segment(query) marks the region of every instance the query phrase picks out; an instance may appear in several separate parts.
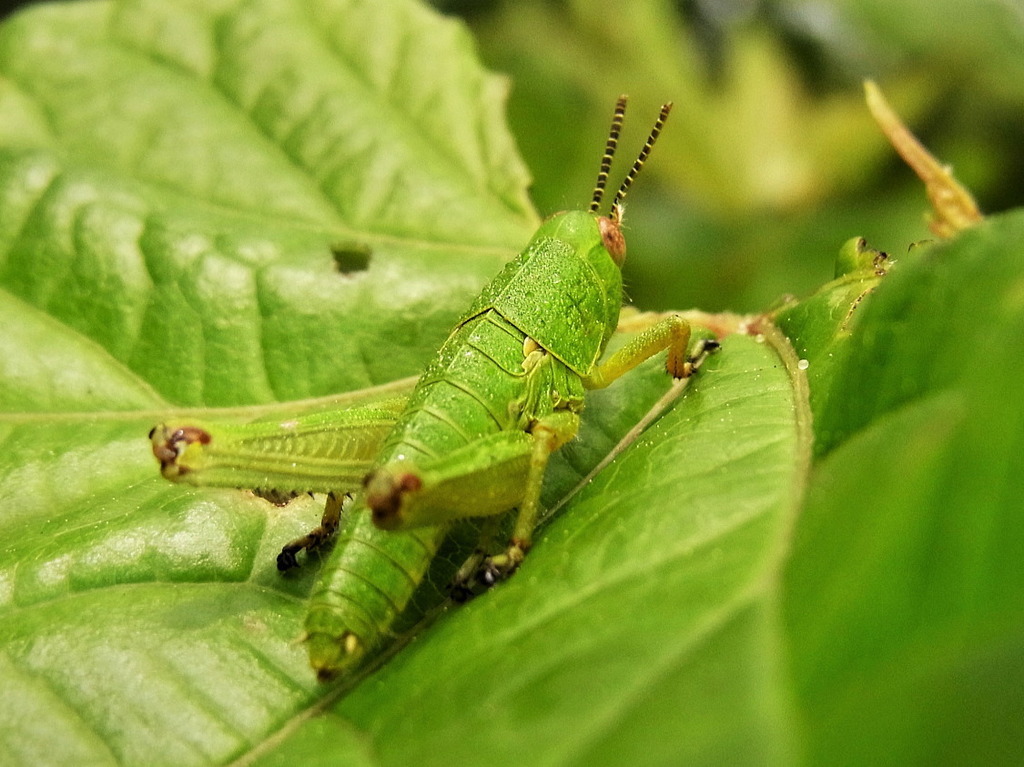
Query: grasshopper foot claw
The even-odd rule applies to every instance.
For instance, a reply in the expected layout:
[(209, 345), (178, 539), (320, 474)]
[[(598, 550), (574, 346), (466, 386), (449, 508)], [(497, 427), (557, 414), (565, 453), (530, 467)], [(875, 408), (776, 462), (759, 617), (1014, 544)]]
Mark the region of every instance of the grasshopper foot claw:
[(297, 558), (297, 550), (291, 550), (287, 546), (278, 554), (276, 561), (277, 568), (281, 573), (297, 568), (299, 565)]
[(683, 377), (688, 377), (697, 371), (700, 367), (710, 355), (720, 349), (721, 345), (717, 340), (707, 339), (698, 342), (695, 346), (692, 354), (687, 358), (686, 365), (686, 375)]
[(482, 552), (477, 552), (463, 567), (453, 580), (448, 593), (452, 600), (460, 604), (482, 593), (513, 574), (525, 557), (525, 547), (518, 544), (511, 544), (505, 552), (491, 556), (484, 556)]
[(504, 553), (488, 557), (482, 564), (479, 576), (484, 585), (490, 587), (512, 575), (525, 558), (525, 548), (519, 544), (513, 542)]

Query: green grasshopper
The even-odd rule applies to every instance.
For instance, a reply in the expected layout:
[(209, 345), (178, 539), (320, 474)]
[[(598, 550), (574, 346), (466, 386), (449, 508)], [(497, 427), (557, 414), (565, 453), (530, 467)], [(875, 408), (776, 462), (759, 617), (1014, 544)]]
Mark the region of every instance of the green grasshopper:
[[(655, 143), (672, 106), (664, 105), (644, 146), (618, 190), (606, 216), (599, 213), (626, 108), (626, 97), (619, 97), (589, 210), (557, 213), (543, 222), (529, 244), (484, 290), (453, 329), (407, 399), (299, 418), (284, 424), (266, 422), (216, 434), (203, 426), (156, 427), (150, 435), (165, 478), (196, 484), (255, 488), (273, 496), (304, 492), (329, 492), (322, 523), (315, 531), (283, 547), (277, 567), (289, 570), (301, 549), (314, 550), (336, 534), (337, 539), (314, 588), (304, 628), (310, 661), (322, 681), (352, 667), (381, 644), (410, 600), (454, 522), (469, 517), (488, 517), (517, 509), (507, 547), (492, 556), (477, 555), (459, 571), (458, 581), (490, 584), (512, 573), (525, 558), (538, 517), (541, 486), (551, 453), (577, 436), (586, 390), (604, 388), (654, 354), (667, 349), (666, 370), (676, 379), (691, 375), (699, 358), (717, 344), (709, 342), (688, 358), (689, 323), (675, 315), (649, 326), (602, 363), (603, 352), (617, 325), (622, 302), (621, 270), (627, 246), (621, 229), (624, 198)], [(351, 513), (342, 514), (342, 497), (362, 485), (362, 499)]]

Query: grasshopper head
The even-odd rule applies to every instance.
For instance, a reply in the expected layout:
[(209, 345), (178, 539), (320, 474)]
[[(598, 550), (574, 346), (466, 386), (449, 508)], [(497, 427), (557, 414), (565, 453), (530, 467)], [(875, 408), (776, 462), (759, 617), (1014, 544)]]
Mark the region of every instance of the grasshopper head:
[[(551, 241), (556, 243), (565, 260), (563, 266), (558, 269), (562, 282), (556, 286), (558, 291), (574, 290), (578, 301), (593, 290), (598, 295), (607, 295), (608, 311), (617, 317), (621, 302), (621, 268), (625, 260), (626, 244), (622, 230), (620, 217), (615, 215), (605, 216), (583, 211), (566, 211), (555, 214), (547, 219), (535, 235), (534, 241)], [(579, 269), (580, 263), (586, 263), (588, 268)], [(540, 280), (549, 275), (536, 273)], [(581, 287), (585, 287), (587, 293), (580, 292)], [(572, 290), (567, 285), (575, 285)]]

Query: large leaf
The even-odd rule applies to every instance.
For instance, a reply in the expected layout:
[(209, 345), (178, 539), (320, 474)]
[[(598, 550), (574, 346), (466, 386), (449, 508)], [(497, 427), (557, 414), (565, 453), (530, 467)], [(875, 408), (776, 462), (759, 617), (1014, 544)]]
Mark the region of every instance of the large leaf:
[[(774, 713), (781, 692), (768, 682), (779, 672), (773, 637), (773, 589), (782, 535), (795, 508), (800, 450), (788, 377), (769, 347), (737, 337), (701, 372), (701, 379), (652, 431), (586, 488), (544, 532), (520, 573), (508, 584), (445, 617), (348, 698), (336, 718), (310, 720), (284, 748), (290, 759), (303, 752), (309, 727), (323, 735), (335, 756), (350, 732), (371, 740), (380, 763), (404, 763), (426, 745), (451, 759), (486, 751), (494, 761), (516, 762), (523, 751), (507, 742), (526, 727), (537, 753), (550, 751), (560, 729), (582, 728), (567, 750), (629, 749), (682, 728), (692, 731), (667, 753), (698, 753), (710, 745), (733, 754), (752, 727), (765, 736), (752, 753), (786, 752), (789, 736)], [(283, 510), (234, 491), (191, 491), (168, 485), (157, 477), (144, 441), (145, 416), (101, 416), (7, 424), (5, 444), (20, 446), (3, 478), (6, 606), (1, 635), (8, 685), (18, 685), (3, 711), (6, 720), (22, 723), (7, 744), (12, 761), (27, 762), (53, 753), (52, 733), (60, 732), (58, 760), (200, 765), (276, 744), (261, 742), (289, 722), (295, 727), (321, 710), (315, 701), (329, 691), (315, 684), (298, 637), (313, 567), (294, 580), (281, 578), (274, 569), (275, 549), (312, 522), (319, 510), (311, 499)], [(588, 428), (615, 434), (637, 415), (610, 405), (625, 397), (639, 403), (666, 384), (658, 365), (649, 365), (592, 403)], [(574, 472), (565, 467), (550, 495), (563, 498)], [(707, 683), (719, 690), (717, 711), (699, 693)], [(736, 729), (721, 731), (709, 725), (727, 714)], [(453, 737), (470, 718), (475, 738)], [(675, 714), (649, 722), (668, 700)], [(612, 722), (639, 718), (646, 726)], [(465, 699), (468, 709), (444, 704)]]
[[(284, 579), (273, 568), (278, 547), (313, 524), (321, 507), (308, 498), (281, 509), (241, 492), (172, 487), (158, 477), (144, 434), (156, 420), (185, 413), (232, 418), (343, 404), (375, 393), (367, 386), (416, 372), (481, 283), (528, 237), (533, 219), (523, 193), (525, 177), (502, 123), (501, 83), (480, 71), (463, 31), (407, 2), (152, 2), (40, 7), (0, 26), (0, 411), (0, 684), (0, 762), (16, 764), (410, 763), (768, 763), (1020, 762), (1024, 579), (1021, 516), (1022, 216), (997, 218), (952, 242), (913, 252), (885, 277), (854, 276), (780, 315), (797, 353), (763, 320), (754, 337), (730, 336), (671, 409), (577, 495), (571, 489), (668, 386), (657, 359), (589, 400), (584, 431), (558, 457), (545, 488), (546, 505), (564, 502), (515, 578), (467, 605), (446, 611), (385, 662), (328, 688), (316, 684), (297, 639), (315, 565)], [(822, 459), (809, 474), (811, 406)]]
[(831, 442), (841, 442), (817, 468), (795, 536), (785, 587), (786, 623), (798, 703), (808, 723), (808, 753), (819, 763), (831, 763), (837, 753), (850, 763), (937, 764), (1020, 764), (1024, 737), (1020, 714), (1024, 684), (1024, 518), (1022, 514), (1024, 422), (1020, 382), (1024, 376), (1024, 216), (1019, 211), (982, 224), (950, 242), (911, 252), (882, 282), (857, 315), (853, 342), (839, 360), (827, 397), (816, 415)]
[[(54, 331), (96, 344), (94, 362), (68, 362), (91, 377), (103, 356), (116, 384), (97, 384), (96, 405), (124, 408), (164, 398), (178, 404), (230, 405), (328, 394), (413, 374), (484, 280), (529, 234), (533, 217), (522, 189), (527, 179), (500, 118), (503, 82), (478, 70), (465, 31), (406, 1), (378, 7), (352, 1), (175, 3), (128, 1), (53, 5), (14, 17), (0, 31), (2, 146), (0, 153), (0, 279), (7, 294), (24, 302), (5, 302), (11, 327), (23, 327), (6, 351), (29, 360), (10, 371), (22, 392), (53, 392), (51, 375), (68, 354), (40, 361), (20, 348), (36, 349), (42, 313), (58, 323)], [(369, 269), (341, 274), (330, 257), (332, 249), (370, 248)], [(82, 408), (77, 377), (70, 377), (64, 410)], [(123, 380), (121, 365), (140, 379), (133, 385)]]
[[(523, 173), (501, 124), (501, 84), (478, 70), (461, 29), (408, 3), (269, 2), (105, 2), (38, 8), (0, 28), (3, 126), (0, 223), (3, 337), (0, 491), (0, 662), (4, 763), (207, 764), (247, 755), (402, 762), (447, 739), (436, 758), (485, 754), (512, 761), (525, 738), (540, 755), (582, 717), (578, 683), (592, 677), (593, 722), (572, 748), (624, 752), (676, 726), (662, 717), (645, 725), (665, 700), (692, 713), (678, 751), (742, 753), (749, 725), (767, 735), (753, 752), (786, 754), (791, 740), (774, 712), (773, 595), (781, 536), (799, 498), (808, 434), (794, 417), (807, 407), (790, 385), (801, 373), (773, 347), (736, 336), (708, 365), (682, 401), (570, 503), (544, 531), (525, 567), (510, 583), (442, 619), (329, 715), (315, 716), (340, 692), (316, 684), (297, 639), (314, 566), (287, 580), (273, 568), (277, 547), (310, 526), (320, 511), (314, 499), (301, 499), (282, 510), (238, 491), (189, 490), (160, 480), (144, 434), (179, 406), (239, 405), (224, 418), (289, 411), (304, 404), (278, 401), (346, 391), (416, 371), (475, 289), (530, 232)], [(560, 455), (544, 498), (556, 504), (668, 386), (656, 360), (591, 401), (582, 438)], [(431, 717), (409, 717), (401, 702), (444, 691), (484, 690), (486, 697), (448, 708), (422, 700)], [(371, 249), (369, 269), (339, 274), (331, 253)], [(476, 743), (443, 737), (460, 727), (467, 708), (474, 712)], [(697, 702), (703, 679), (722, 687), (717, 710)], [(733, 729), (709, 736), (708, 721), (744, 709)], [(507, 707), (500, 718), (487, 717), (497, 699)]]
[(417, 642), (334, 709), (366, 731), (382, 763), (407, 764), (422, 753), (444, 753), (444, 759), (464, 764), (485, 753), (489, 763), (632, 763), (668, 764), (710, 759), (732, 763), (780, 759), (791, 753), (793, 733), (784, 715), (788, 692), (775, 682), (784, 669), (775, 648), (777, 580), (785, 536), (800, 498), (810, 436), (795, 416), (808, 407), (794, 395), (790, 374), (771, 348), (745, 337), (731, 337), (680, 402), (579, 494), (543, 535), (517, 577), (485, 598), (449, 615), (431, 630), (430, 642)]

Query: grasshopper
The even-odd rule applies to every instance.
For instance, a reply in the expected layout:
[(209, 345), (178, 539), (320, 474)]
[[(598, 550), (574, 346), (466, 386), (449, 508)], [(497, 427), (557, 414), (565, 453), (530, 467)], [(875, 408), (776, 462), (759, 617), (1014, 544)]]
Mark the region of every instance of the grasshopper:
[[(264, 423), (217, 435), (202, 426), (156, 427), (150, 435), (165, 478), (196, 484), (256, 488), (273, 495), (315, 491), (329, 493), (321, 526), (283, 548), (277, 567), (289, 570), (301, 549), (314, 550), (335, 535), (337, 539), (314, 588), (304, 628), (310, 661), (321, 681), (354, 666), (380, 644), (409, 602), (454, 522), (469, 517), (488, 517), (516, 510), (508, 546), (494, 555), (472, 557), (456, 578), (488, 585), (515, 572), (529, 549), (540, 509), (539, 494), (550, 455), (577, 435), (586, 391), (605, 387), (652, 355), (667, 349), (666, 369), (676, 380), (691, 375), (699, 358), (717, 344), (709, 342), (687, 357), (691, 326), (676, 315), (654, 323), (603, 362), (604, 350), (617, 325), (622, 302), (621, 268), (627, 251), (622, 229), (623, 201), (661, 131), (672, 105), (665, 103), (643, 147), (615, 195), (607, 214), (599, 213), (626, 109), (625, 96), (618, 99), (589, 210), (557, 213), (543, 222), (525, 249), (488, 284), (454, 328), (406, 400), (307, 416), (284, 424)], [(343, 495), (362, 485), (362, 496), (351, 513), (342, 514)]]

